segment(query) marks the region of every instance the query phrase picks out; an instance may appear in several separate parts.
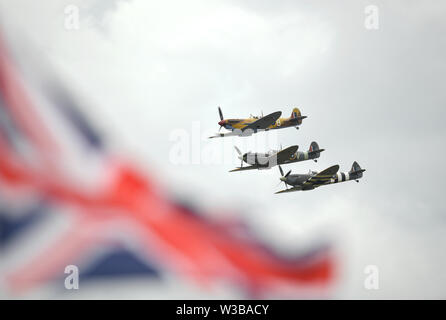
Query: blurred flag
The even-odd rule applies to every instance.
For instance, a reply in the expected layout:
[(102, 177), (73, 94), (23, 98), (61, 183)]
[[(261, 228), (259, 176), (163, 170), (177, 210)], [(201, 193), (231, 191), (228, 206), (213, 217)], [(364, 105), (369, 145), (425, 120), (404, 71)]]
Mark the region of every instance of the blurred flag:
[(333, 281), (333, 257), (328, 247), (312, 248), (296, 257), (285, 257), (277, 254), (263, 245), (240, 223), (227, 224), (210, 220), (189, 207), (171, 200), (148, 174), (124, 159), (125, 155), (114, 152), (105, 143), (103, 138), (87, 120), (77, 105), (77, 100), (47, 69), (43, 73), (41, 66), (29, 64), (26, 68), (19, 68), (4, 40), (0, 39), (0, 211), (1, 289), (7, 297), (13, 297), (46, 287), (63, 288), (66, 267), (73, 264), (79, 268), (81, 291), (85, 283), (98, 279), (111, 286), (118, 280), (155, 277), (161, 287), (167, 275), (172, 274), (190, 280), (191, 285), (206, 288), (215, 283), (224, 283), (251, 297), (263, 297), (304, 288), (325, 288)]

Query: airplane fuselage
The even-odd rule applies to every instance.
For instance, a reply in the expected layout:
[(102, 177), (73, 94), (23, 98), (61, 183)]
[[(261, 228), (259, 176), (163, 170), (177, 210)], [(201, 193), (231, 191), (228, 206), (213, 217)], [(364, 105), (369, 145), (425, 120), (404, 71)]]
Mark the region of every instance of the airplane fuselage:
[(314, 175), (315, 174), (291, 174), (286, 178), (285, 182), (289, 185), (291, 185), (295, 187), (300, 186), (306, 181)]
[[(311, 190), (315, 187), (311, 185), (309, 186), (305, 186), (304, 183), (313, 176), (317, 175), (317, 172), (313, 172), (310, 174), (290, 174), (284, 181), (285, 183), (294, 187), (299, 188), (299, 186), (301, 191)], [(353, 172), (338, 172), (328, 181), (324, 185), (334, 184), (351, 180), (357, 180), (362, 178), (362, 172), (366, 170), (361, 169), (361, 170)]]
[(219, 127), (229, 130), (229, 132), (222, 133), (218, 133), (208, 138), (212, 138), (234, 136), (248, 136), (258, 132), (290, 127), (298, 127), (307, 116), (302, 116), (298, 108), (293, 109), (290, 117), (286, 118), (281, 118), (282, 111), (277, 111), (262, 117), (251, 116), (250, 118), (242, 119), (224, 119), (222, 111), (219, 106), (220, 121), (218, 123)]
[(286, 164), (319, 158), (321, 152), (313, 152), (313, 153), (306, 151), (298, 151), (290, 156), (290, 158), (278, 163), (276, 159), (270, 157), (279, 151), (272, 151), (268, 153), (245, 153), (243, 156), (243, 161), (249, 165), (258, 166), (259, 169), (269, 169), (277, 165)]
[[(252, 117), (245, 119), (226, 119), (219, 122), (219, 124), (226, 129), (232, 131), (237, 130), (242, 130), (248, 125), (258, 120), (260, 117)], [(281, 118), (277, 119), (275, 123), (271, 125), (266, 128), (258, 131), (268, 131), (268, 130), (284, 128), (293, 126), (296, 127), (302, 124), (302, 118), (305, 117), (298, 118), (294, 118), (288, 117), (290, 118)]]
[(248, 152), (250, 153), (245, 153), (243, 156), (243, 162), (244, 162), (251, 165), (257, 166), (260, 168), (270, 168), (270, 157), (273, 153), (254, 153)]

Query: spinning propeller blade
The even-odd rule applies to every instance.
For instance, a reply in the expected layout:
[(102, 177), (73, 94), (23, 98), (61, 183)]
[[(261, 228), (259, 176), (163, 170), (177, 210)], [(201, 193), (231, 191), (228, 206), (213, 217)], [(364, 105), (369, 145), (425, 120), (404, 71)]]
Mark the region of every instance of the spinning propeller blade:
[(282, 169), (280, 165), (279, 166), (279, 170), (281, 174), (280, 182), (284, 182), (285, 184), (286, 189), (288, 189), (288, 183), (286, 182), (286, 178), (290, 175), (292, 170), (290, 170), (284, 175), (283, 169)]
[[(218, 110), (220, 118), (221, 121), (225, 120), (224, 119), (222, 111), (219, 105)], [(224, 126), (221, 124), (219, 130), (220, 133), (221, 128)]]

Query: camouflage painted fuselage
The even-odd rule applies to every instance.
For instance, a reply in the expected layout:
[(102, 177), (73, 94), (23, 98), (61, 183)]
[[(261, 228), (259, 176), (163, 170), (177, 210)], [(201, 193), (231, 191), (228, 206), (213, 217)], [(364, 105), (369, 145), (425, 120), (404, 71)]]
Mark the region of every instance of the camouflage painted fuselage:
[[(302, 124), (302, 120), (307, 116), (302, 116), (300, 111), (297, 107), (292, 110), (291, 116), (287, 118), (279, 118), (272, 124), (262, 130), (266, 131), (274, 129), (284, 128), (293, 126), (296, 127)], [(262, 117), (255, 117), (251, 116), (250, 118), (244, 119), (227, 119), (221, 120), (218, 124), (228, 130), (234, 131), (235, 130), (243, 130), (247, 127), (252, 123), (256, 122), (258, 120)]]
[(279, 163), (278, 164), (277, 157), (272, 156), (280, 151), (272, 151), (268, 153), (245, 153), (243, 156), (243, 161), (248, 164), (259, 167), (257, 169), (269, 169), (279, 164), (286, 164), (298, 162), (303, 161), (316, 159), (320, 157), (320, 152), (298, 151), (290, 156), (289, 158)]
[[(242, 130), (248, 125), (258, 120), (260, 117), (251, 117), (253, 118), (241, 119), (229, 119), (223, 120), (222, 125), (225, 129), (230, 130)], [(302, 124), (302, 119), (289, 117), (290, 118), (279, 118), (275, 123), (263, 130), (267, 131), (269, 130), (289, 127), (295, 126), (294, 127), (298, 126)]]
[(353, 180), (357, 181), (362, 178), (365, 169), (361, 169), (357, 164), (356, 161), (353, 165), (352, 170), (348, 172), (338, 172), (330, 178), (326, 179), (322, 182), (313, 184), (306, 183), (309, 179), (317, 175), (318, 173), (313, 171), (307, 174), (291, 174), (283, 181), (287, 184), (292, 186), (298, 190), (306, 191), (308, 190), (312, 190), (320, 186), (338, 183)]

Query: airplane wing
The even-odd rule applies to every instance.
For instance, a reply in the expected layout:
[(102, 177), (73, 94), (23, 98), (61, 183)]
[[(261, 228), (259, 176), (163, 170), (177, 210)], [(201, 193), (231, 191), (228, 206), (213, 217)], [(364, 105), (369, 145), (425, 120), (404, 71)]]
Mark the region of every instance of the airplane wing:
[(241, 130), (243, 130), (244, 131), (248, 129), (254, 130), (265, 129), (269, 127), (270, 125), (274, 124), (281, 115), (282, 113), (281, 111), (277, 111), (261, 118), (249, 124)]
[(335, 165), (333, 166), (328, 168), (320, 172), (316, 175), (307, 180), (303, 185), (304, 189), (306, 187), (313, 187), (315, 188), (325, 184), (330, 181), (331, 178), (337, 173), (339, 169), (339, 165)]
[[(298, 149), (298, 147), (296, 144), (295, 146), (291, 146), (283, 150), (282, 150), (275, 154), (269, 157), (269, 163), (272, 163), (272, 161), (276, 160), (276, 164), (281, 164), (285, 163), (289, 160), (293, 160), (293, 158), (291, 157), (295, 156), (296, 153)], [(276, 157), (276, 159), (273, 158)]]
[(248, 166), (244, 167), (238, 167), (229, 171), (230, 172), (242, 171), (249, 170), (258, 169), (258, 166)]
[[(213, 136), (210, 136), (209, 139), (221, 137), (234, 136), (240, 136), (240, 134), (234, 131), (230, 131), (232, 132), (218, 133)], [(239, 132), (241, 132), (240, 130)]]
[(300, 191), (302, 190), (301, 187), (291, 187), (293, 188), (285, 189), (274, 193), (277, 194), (291, 192)]

